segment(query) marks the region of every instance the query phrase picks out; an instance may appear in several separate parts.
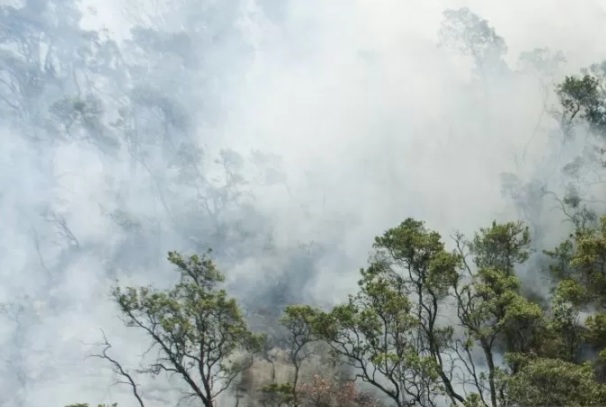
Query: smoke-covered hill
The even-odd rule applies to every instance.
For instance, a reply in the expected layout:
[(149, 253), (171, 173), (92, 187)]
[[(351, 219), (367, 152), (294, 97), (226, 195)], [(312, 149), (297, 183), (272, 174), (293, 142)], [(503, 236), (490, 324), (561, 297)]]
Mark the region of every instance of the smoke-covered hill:
[[(286, 372), (289, 368), (281, 355), (288, 343), (277, 322), (286, 305), (306, 303), (327, 310), (358, 290), (359, 267), (366, 267), (374, 237), (410, 217), (425, 220), (429, 229), (440, 231), (449, 250), (456, 248), (450, 236), (459, 230), (468, 235), (494, 221), (524, 221), (532, 238), (530, 259), (516, 269), (525, 297), (549, 304), (549, 263), (542, 250), (551, 250), (584, 222), (603, 214), (603, 87), (605, 51), (599, 40), (606, 32), (603, 20), (606, 10), (599, 2), (533, 1), (429, 1), (421, 2), (214, 0), (139, 1), (7, 0), (0, 4), (0, 256), (2, 319), (0, 326), (0, 406), (14, 407), (63, 406), (76, 401), (134, 403), (128, 386), (119, 385), (106, 360), (87, 357), (100, 351), (104, 330), (116, 359), (135, 370), (148, 345), (144, 334), (125, 327), (111, 293), (114, 285), (171, 288), (179, 277), (165, 257), (167, 252), (204, 253), (212, 247), (214, 260), (225, 275), (227, 292), (237, 299), (251, 328), (269, 334), (256, 377), (270, 377), (270, 358)], [(181, 398), (179, 378), (137, 378), (150, 406), (175, 404)], [(580, 80), (584, 67), (596, 82), (564, 82), (569, 74)], [(346, 377), (353, 371), (334, 367)]]

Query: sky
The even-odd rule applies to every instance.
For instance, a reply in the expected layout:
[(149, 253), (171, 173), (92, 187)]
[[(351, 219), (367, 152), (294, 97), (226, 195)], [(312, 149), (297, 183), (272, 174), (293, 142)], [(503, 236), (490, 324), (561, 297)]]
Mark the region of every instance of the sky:
[[(244, 152), (256, 150), (279, 155), (284, 181), (273, 188), (255, 188), (255, 199), (248, 203), (258, 216), (253, 219), (244, 208), (234, 210), (239, 221), (269, 233), (275, 247), (270, 251), (237, 249), (225, 264), (228, 283), (235, 295), (247, 296), (293, 266), (292, 251), (301, 244), (315, 242), (325, 247), (296, 287), (306, 301), (327, 305), (337, 303), (355, 288), (358, 269), (366, 264), (374, 237), (408, 217), (421, 219), (448, 239), (457, 229), (469, 233), (496, 220), (517, 220), (521, 215), (502, 193), (502, 173), (515, 173), (525, 180), (548, 180), (555, 190), (563, 188), (555, 168), (578, 152), (579, 144), (559, 148), (549, 136), (557, 124), (545, 112), (545, 106), (555, 106), (554, 84), (565, 75), (606, 59), (606, 51), (599, 40), (606, 37), (606, 6), (597, 0), (567, 1), (560, 0), (380, 1), (310, 1), (237, 0), (235, 26), (245, 34), (246, 50), (217, 30), (223, 42), (206, 55), (207, 76), (184, 86), (193, 98), (182, 103), (219, 112), (211, 118), (202, 115), (195, 120), (196, 139), (210, 157), (227, 147)], [(116, 206), (114, 187), (152, 181), (133, 171), (124, 152), (107, 161), (82, 143), (65, 144), (52, 153), (36, 150), (6, 128), (0, 141), (0, 211), (5, 223), (0, 239), (3, 278), (10, 282), (0, 288), (2, 301), (14, 301), (20, 290), (29, 294), (31, 304), (46, 289), (29, 270), (40, 261), (31, 239), (32, 224), (45, 223), (32, 218), (35, 206), (49, 203), (66, 218), (83, 246), (97, 248), (72, 254), (62, 267), (51, 237), (42, 236), (42, 246), (66, 274), (56, 288), (61, 304), (53, 310), (41, 299), (26, 339), (17, 339), (13, 324), (1, 333), (12, 349), (32, 349), (27, 364), (33, 378), (27, 392), (27, 406), (62, 405), (75, 401), (132, 403), (119, 386), (110, 387), (112, 376), (87, 356), (101, 329), (110, 334), (117, 353), (128, 359), (146, 348), (137, 335), (122, 327), (107, 292), (114, 281), (106, 275), (104, 259), (126, 244), (106, 215)], [(437, 44), (444, 9), (466, 7), (489, 22), (507, 44), (506, 62), (515, 73), (484, 86), (473, 77), (471, 60)], [(178, 28), (188, 15), (163, 11), (160, 0), (138, 0), (125, 7), (124, 2), (88, 0), (81, 5), (88, 14), (83, 23), (86, 28), (106, 27), (119, 41), (128, 41), (130, 26), (155, 20), (159, 12), (168, 26)], [(156, 233), (150, 228), (144, 244), (134, 242), (127, 260), (113, 268), (123, 284), (168, 284), (171, 279), (168, 265), (155, 270), (137, 262), (137, 257), (162, 258), (167, 250), (187, 250), (184, 239), (160, 222)], [(568, 62), (541, 85), (536, 73), (519, 71), (518, 56), (539, 46), (563, 52)], [(120, 196), (128, 209), (141, 217), (152, 217), (163, 211), (157, 195), (144, 185)], [(555, 239), (567, 232), (557, 213), (548, 210), (539, 223), (554, 222)], [(251, 247), (261, 247), (261, 232), (250, 234)], [(217, 5), (215, 19), (228, 18)], [(554, 161), (549, 154), (560, 148), (560, 158)], [(178, 200), (187, 194), (181, 191), (168, 199)], [(180, 78), (167, 71), (166, 78), (178, 82)], [(212, 37), (214, 27), (212, 21), (206, 28)]]

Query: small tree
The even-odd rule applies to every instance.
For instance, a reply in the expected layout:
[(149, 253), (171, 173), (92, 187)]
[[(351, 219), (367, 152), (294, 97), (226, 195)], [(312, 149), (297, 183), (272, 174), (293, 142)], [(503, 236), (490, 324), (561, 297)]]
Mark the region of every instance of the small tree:
[(235, 378), (252, 364), (252, 354), (260, 350), (263, 338), (250, 332), (235, 300), (228, 297), (226, 291), (217, 287), (225, 279), (208, 255), (200, 257), (196, 255), (186, 258), (175, 252), (170, 252), (167, 259), (177, 267), (181, 277), (178, 284), (170, 290), (162, 291), (147, 287), (135, 288), (115, 288), (114, 297), (128, 325), (142, 330), (152, 340), (152, 346), (160, 350), (157, 359), (142, 371), (146, 373), (157, 374), (164, 372), (176, 375), (184, 381), (191, 391), (189, 396), (199, 399), (205, 407), (213, 407), (216, 397), (227, 389)]
[(311, 325), (319, 312), (308, 305), (291, 305), (286, 308), (280, 323), (287, 329), (289, 342), (288, 357), (294, 368), (294, 373), (290, 388), (292, 389), (292, 405), (295, 407), (299, 406), (298, 390), (299, 380), (301, 368), (303, 361), (310, 356), (309, 344), (314, 341)]

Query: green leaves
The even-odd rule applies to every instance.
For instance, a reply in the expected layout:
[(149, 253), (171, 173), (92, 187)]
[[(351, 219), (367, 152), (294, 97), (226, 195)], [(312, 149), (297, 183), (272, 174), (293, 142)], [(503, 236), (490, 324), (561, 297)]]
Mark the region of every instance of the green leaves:
[(579, 78), (571, 76), (567, 76), (562, 83), (557, 86), (556, 91), (563, 109), (562, 116), (562, 120), (567, 127), (564, 129), (570, 129), (575, 121), (582, 120), (601, 135), (606, 129), (606, 107), (604, 95), (602, 88), (603, 85), (598, 77), (587, 74)]
[(595, 346), (601, 349), (606, 349), (606, 312), (601, 311), (586, 318), (585, 325), (587, 329), (587, 337), (590, 343)]
[(320, 311), (308, 305), (290, 305), (287, 306), (281, 319), (281, 323), (288, 328), (297, 331), (307, 331), (309, 325), (313, 324), (317, 317)]
[(236, 301), (228, 296), (225, 290), (217, 286), (224, 278), (210, 258), (206, 255), (201, 257), (194, 255), (186, 258), (175, 252), (169, 252), (169, 260), (176, 265), (180, 276), (180, 281), (174, 288), (162, 291), (146, 287), (124, 289), (117, 287), (114, 291), (114, 297), (129, 325), (144, 331), (161, 351), (161, 356), (146, 370), (150, 373), (157, 374), (163, 371), (178, 373), (203, 403), (210, 406), (217, 395), (224, 391), (238, 374), (249, 366), (252, 360), (236, 358), (242, 351), (254, 353), (260, 350), (264, 338), (249, 331)]
[(419, 291), (430, 292), (432, 296), (442, 297), (446, 295), (448, 289), (458, 278), (457, 270), (461, 265), (461, 259), (459, 255), (446, 251), (440, 235), (436, 232), (427, 230), (422, 222), (408, 218), (397, 227), (388, 230), (381, 236), (376, 238), (374, 247), (377, 251), (377, 258), (362, 275), (371, 274), (377, 275), (382, 274), (385, 279), (391, 280), (398, 291)]
[(296, 399), (296, 391), (293, 385), (289, 383), (272, 383), (262, 388), (265, 403), (276, 407), (287, 406), (291, 405)]
[(422, 222), (408, 218), (396, 228), (390, 229), (375, 239), (376, 254), (368, 268), (361, 270), (358, 293), (351, 296), (346, 304), (336, 306), (329, 312), (323, 312), (315, 315), (311, 324), (315, 335), (329, 344), (334, 352), (347, 360), (362, 380), (372, 385), (399, 406), (404, 406), (413, 401), (425, 405), (443, 394), (440, 369), (440, 364), (436, 359), (436, 352), (449, 341), (453, 331), (447, 327), (437, 327), (438, 303), (447, 296), (451, 285), (458, 280), (457, 269), (460, 265), (460, 256), (446, 251), (438, 233), (427, 230)]
[(556, 359), (534, 358), (517, 357), (522, 364), (521, 368), (508, 382), (509, 399), (514, 405), (525, 406), (537, 406), (541, 405), (558, 406), (589, 406), (602, 405), (606, 400), (606, 386), (597, 382), (591, 365), (587, 363), (579, 365)]
[(602, 308), (606, 307), (606, 217), (601, 217), (599, 227), (577, 229), (576, 233), (552, 252), (546, 252), (557, 262), (550, 268), (558, 282), (556, 293), (558, 297), (565, 299), (577, 306), (585, 306), (592, 305)]
[(389, 285), (387, 280), (372, 272), (363, 272), (364, 277), (361, 283), (361, 290), (358, 295), (352, 296), (347, 304), (337, 306), (330, 312), (320, 314), (313, 322), (314, 333), (329, 344), (336, 353), (349, 359), (364, 380), (374, 385), (380, 385), (379, 376), (392, 381), (392, 385), (387, 387), (380, 386), (386, 394), (400, 405), (404, 402), (403, 388), (408, 388), (413, 385), (414, 379), (421, 370), (427, 370), (426, 365), (419, 360), (413, 344), (412, 330), (417, 326), (415, 319), (410, 314), (410, 304), (407, 298), (401, 295)]
[(512, 223), (498, 224), (494, 221), (490, 228), (481, 228), (471, 242), (459, 240), (459, 248), (467, 247), (476, 267), (475, 271), (465, 262), (467, 270), (466, 283), (459, 287), (455, 287), (455, 291), (461, 323), (466, 328), (469, 335), (490, 348), (499, 335), (508, 335), (508, 331), (518, 330), (532, 325), (542, 317), (542, 311), (537, 305), (530, 302), (519, 293), (520, 283), (515, 274), (515, 266), (528, 260), (530, 239), (528, 228), (521, 223)]
[(559, 302), (563, 302), (563, 301), (571, 303), (572, 305), (579, 306), (585, 303), (587, 299), (586, 292), (582, 285), (577, 281), (571, 278), (567, 278), (561, 280), (558, 284), (554, 294), (554, 299)]
[(470, 245), (470, 249), (474, 256), (474, 262), (478, 268), (494, 268), (509, 274), (513, 273), (515, 265), (525, 262), (529, 256), (530, 235), (528, 227), (521, 222), (500, 224), (493, 222), (490, 228), (482, 228), (475, 236)]
[(183, 282), (191, 281), (197, 285), (206, 289), (212, 289), (217, 286), (217, 284), (224, 281), (224, 277), (217, 269), (212, 260), (208, 256), (212, 253), (210, 249), (204, 256), (193, 255), (188, 258), (184, 258), (178, 253), (173, 251), (168, 253), (168, 260), (178, 267)]

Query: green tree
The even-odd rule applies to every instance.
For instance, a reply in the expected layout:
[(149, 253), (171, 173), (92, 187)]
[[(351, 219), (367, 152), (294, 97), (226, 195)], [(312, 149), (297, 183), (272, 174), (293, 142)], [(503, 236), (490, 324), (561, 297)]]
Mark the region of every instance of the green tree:
[[(310, 356), (311, 350), (309, 346), (315, 339), (312, 329), (313, 324), (318, 313), (318, 311), (311, 307), (306, 305), (292, 305), (286, 307), (284, 314), (280, 322), (287, 329), (289, 346), (288, 353), (289, 360), (294, 368), (294, 373), (290, 388), (292, 392), (292, 406), (297, 407), (299, 404), (298, 389), (301, 367), (304, 360)], [(283, 385), (282, 390), (287, 389)]]
[(410, 218), (375, 239), (375, 253), (368, 268), (362, 270), (358, 293), (350, 296), (348, 301), (327, 312), (318, 312), (307, 320), (316, 336), (327, 343), (335, 354), (341, 357), (344, 363), (353, 368), (356, 377), (370, 384), (400, 407), (412, 405), (432, 406), (447, 400), (453, 405), (496, 407), (508, 404), (508, 376), (520, 370), (522, 365), (506, 364), (499, 358), (505, 351), (525, 355), (541, 350), (541, 337), (547, 332), (548, 320), (543, 309), (521, 295), (519, 279), (515, 275), (516, 267), (528, 259), (530, 243), (528, 228), (520, 223), (492, 224), (490, 228), (481, 229), (470, 241), (457, 235), (455, 252), (448, 251), (437, 232), (426, 229), (423, 222)]
[(407, 297), (401, 295), (372, 267), (363, 272), (360, 293), (351, 297), (347, 304), (335, 307), (330, 313), (323, 314), (316, 323), (316, 331), (327, 340), (333, 351), (342, 356), (348, 365), (355, 369), (357, 377), (374, 386), (400, 407), (421, 403), (425, 405), (433, 404), (438, 388), (437, 370), (430, 359), (419, 354), (415, 335), (418, 325), (411, 312), (413, 307)]
[(567, 76), (556, 88), (556, 92), (559, 98), (562, 109), (560, 116), (561, 125), (566, 135), (571, 136), (573, 128), (576, 124), (583, 123), (588, 124), (590, 129), (601, 135), (606, 131), (606, 103), (603, 86), (603, 82), (597, 76), (587, 73), (581, 77)]
[[(454, 295), (456, 299), (458, 318), (465, 331), (465, 341), (461, 343), (462, 352), (457, 352), (471, 380), (478, 391), (477, 395), (484, 405), (496, 406), (503, 404), (506, 397), (506, 387), (503, 379), (506, 373), (496, 362), (496, 354), (502, 352), (498, 347), (500, 341), (506, 344), (506, 350), (528, 351), (536, 337), (534, 330), (536, 323), (542, 319), (543, 313), (539, 306), (530, 302), (520, 294), (520, 283), (515, 274), (515, 266), (527, 260), (530, 241), (528, 228), (520, 223), (497, 224), (495, 221), (490, 228), (481, 229), (471, 241), (466, 241), (459, 236), (457, 240), (458, 249), (464, 259), (469, 255), (473, 258), (474, 268), (464, 260), (466, 273), (462, 273), (459, 281), (454, 287)], [(483, 373), (478, 373), (477, 362), (472, 356), (472, 351), (476, 346), (480, 347), (488, 372), (487, 378)]]
[(448, 297), (450, 288), (457, 278), (461, 262), (460, 255), (447, 252), (439, 234), (426, 229), (423, 222), (408, 218), (397, 227), (388, 230), (381, 236), (376, 238), (374, 246), (377, 251), (379, 263), (385, 266), (377, 269), (385, 272), (385, 276), (396, 288), (397, 293), (401, 296), (407, 296), (412, 302), (412, 312), (417, 325), (415, 334), (418, 353), (428, 358), (427, 363), (434, 366), (445, 390), (452, 402), (462, 401), (463, 397), (454, 390), (453, 378), (446, 360), (443, 355), (446, 348), (452, 340), (452, 327), (448, 325), (439, 326), (438, 317), (446, 312), (444, 300)]
[(579, 361), (580, 352), (585, 339), (584, 329), (581, 324), (579, 314), (581, 310), (579, 304), (586, 294), (584, 289), (574, 281), (569, 279), (565, 279), (560, 282), (552, 297), (549, 315), (547, 317), (547, 322), (545, 334), (541, 345), (541, 349), (537, 354), (555, 358), (570, 362), (575, 362)]
[(591, 306), (600, 309), (606, 309), (606, 216), (601, 217), (597, 226), (585, 225), (578, 225), (574, 233), (557, 247), (553, 250), (544, 252), (553, 260), (550, 270), (558, 286), (559, 294), (575, 305), (581, 307)]
[(328, 343), (334, 352), (343, 357), (347, 364), (354, 368), (357, 377), (374, 386), (398, 406), (402, 407), (416, 403), (422, 405), (434, 405), (445, 393), (453, 400), (464, 401), (463, 397), (454, 391), (442, 352), (452, 333), (451, 328), (439, 326), (438, 321), (443, 300), (448, 294), (448, 288), (456, 274), (459, 259), (457, 255), (446, 252), (438, 234), (425, 229), (423, 223), (412, 219), (407, 219), (399, 226), (389, 230), (375, 241), (376, 255), (368, 268), (361, 270), (360, 290), (357, 295), (352, 295), (347, 303), (317, 317), (314, 326), (315, 332)]
[(263, 338), (249, 331), (235, 299), (229, 298), (225, 290), (218, 287), (224, 278), (208, 255), (184, 257), (176, 252), (169, 252), (168, 260), (177, 266), (181, 279), (174, 288), (163, 291), (148, 287), (132, 288), (115, 288), (114, 297), (129, 326), (134, 327), (144, 332), (151, 340), (152, 346), (159, 349), (159, 357), (143, 371), (152, 374), (164, 372), (178, 375), (190, 389), (190, 396), (198, 399), (207, 407), (212, 407), (217, 396), (227, 389), (235, 378), (252, 363), (252, 354), (260, 349)]
[[(554, 261), (550, 269), (555, 282), (555, 287), (552, 301), (554, 305), (554, 322), (558, 323), (557, 338), (560, 344), (565, 344), (566, 352), (559, 351), (560, 358), (570, 361), (581, 361), (581, 348), (590, 349), (600, 356), (594, 358), (595, 367), (598, 368), (600, 378), (606, 377), (605, 361), (601, 356), (606, 348), (606, 216), (602, 216), (597, 226), (593, 227), (588, 226), (578, 227), (573, 235), (562, 243), (555, 250), (545, 252)], [(581, 324), (580, 315), (582, 311), (591, 313)]]
[(603, 405), (606, 401), (606, 385), (597, 382), (591, 364), (575, 364), (557, 359), (535, 358), (522, 357), (515, 355), (509, 359), (518, 359), (517, 363), (521, 365), (521, 369), (509, 381), (508, 397), (510, 405), (525, 407), (541, 406), (568, 407), (575, 407)]

